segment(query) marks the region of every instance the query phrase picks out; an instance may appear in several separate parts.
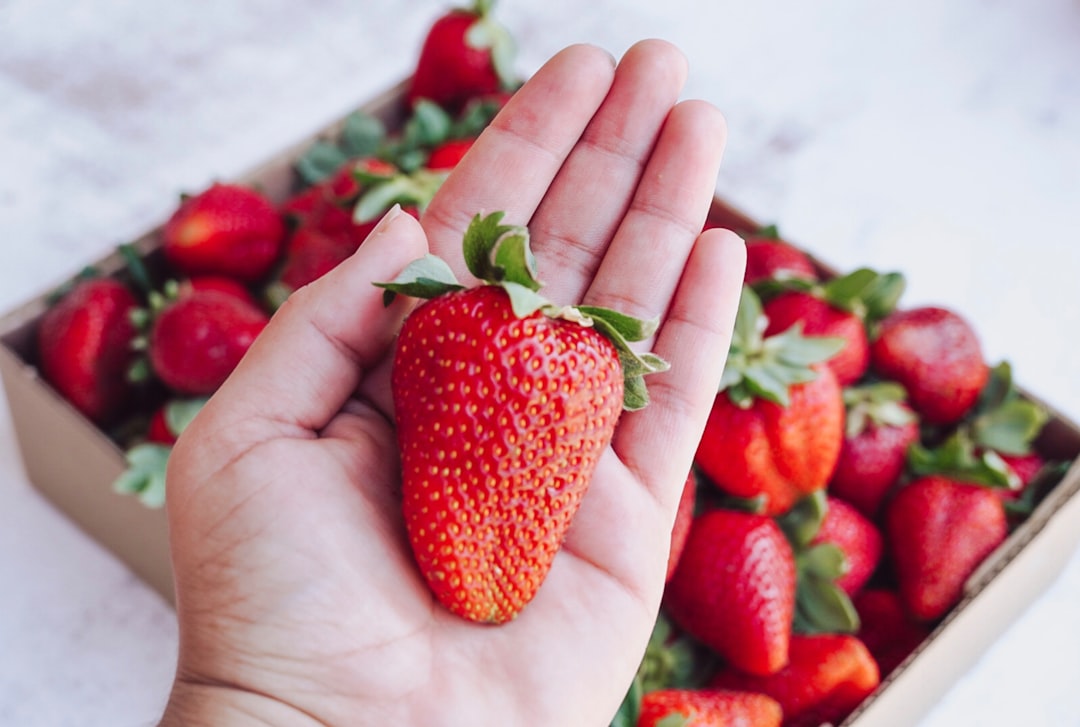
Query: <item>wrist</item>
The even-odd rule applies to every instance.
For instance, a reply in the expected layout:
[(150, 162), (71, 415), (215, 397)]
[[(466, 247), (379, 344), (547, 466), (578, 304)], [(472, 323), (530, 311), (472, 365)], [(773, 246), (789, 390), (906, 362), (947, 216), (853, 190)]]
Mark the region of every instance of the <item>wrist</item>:
[(232, 686), (195, 683), (178, 679), (174, 684), (168, 702), (158, 727), (326, 727), (323, 723), (299, 709), (272, 697)]

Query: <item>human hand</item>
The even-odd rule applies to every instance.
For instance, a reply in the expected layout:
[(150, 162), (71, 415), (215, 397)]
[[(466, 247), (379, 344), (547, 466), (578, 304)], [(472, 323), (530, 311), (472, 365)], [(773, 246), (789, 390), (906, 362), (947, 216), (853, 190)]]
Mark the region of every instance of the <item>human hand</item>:
[[(420, 221), (391, 212), (352, 258), (287, 301), (231, 377), (187, 429), (169, 457), (168, 511), (180, 631), (178, 674), (162, 724), (607, 725), (638, 665), (659, 606), (675, 508), (721, 374), (741, 284), (744, 254), (738, 237), (718, 229), (699, 234), (714, 186), (726, 131), (720, 114), (707, 103), (677, 100), (687, 71), (683, 56), (668, 43), (647, 40), (629, 49), (619, 64), (593, 46), (573, 46), (558, 54), (525, 83), (449, 178)], [(389, 382), (393, 337), (411, 303), (400, 297), (387, 309), (372, 282), (391, 279), (409, 262), (430, 250), (451, 262), (463, 280), (460, 238), (475, 212), (505, 210), (507, 223), (528, 224), (546, 295), (558, 303), (587, 302), (662, 322), (650, 348), (671, 363), (671, 371), (649, 377), (650, 406), (623, 416), (541, 592), (515, 620), (495, 628), (452, 616), (434, 601), (412, 559), (400, 510), (398, 465)]]

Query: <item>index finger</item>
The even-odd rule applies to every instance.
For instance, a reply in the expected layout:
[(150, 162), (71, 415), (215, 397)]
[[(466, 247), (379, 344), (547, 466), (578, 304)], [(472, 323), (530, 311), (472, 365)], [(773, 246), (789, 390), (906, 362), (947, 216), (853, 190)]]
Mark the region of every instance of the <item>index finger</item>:
[(528, 223), (566, 159), (606, 96), (614, 75), (614, 60), (605, 51), (590, 45), (573, 45), (556, 54), (521, 87), (479, 137), (469, 152), (436, 194), (421, 219), (433, 253), (445, 259), (461, 281), (471, 279), (462, 261), (461, 240), (471, 219), (477, 213), (506, 212), (506, 223), (524, 225)]

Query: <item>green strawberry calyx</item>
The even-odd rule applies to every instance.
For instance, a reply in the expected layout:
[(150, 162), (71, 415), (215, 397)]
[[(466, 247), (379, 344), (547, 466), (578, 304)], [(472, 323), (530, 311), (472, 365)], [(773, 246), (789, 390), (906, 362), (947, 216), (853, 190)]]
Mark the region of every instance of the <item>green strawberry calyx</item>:
[(719, 389), (725, 392), (736, 406), (748, 408), (759, 398), (786, 407), (790, 404), (789, 390), (791, 386), (815, 380), (819, 374), (812, 366), (825, 361), (840, 351), (845, 344), (845, 339), (838, 337), (804, 336), (801, 322), (780, 333), (766, 338), (764, 334), (768, 321), (757, 293), (748, 286), (744, 286), (740, 299), (731, 345)]
[(776, 521), (787, 538), (795, 554), (796, 570), (796, 604), (793, 628), (797, 633), (807, 634), (826, 633), (856, 633), (860, 626), (859, 616), (848, 595), (836, 583), (851, 567), (842, 548), (831, 542), (814, 542), (828, 511), (828, 502), (824, 491), (819, 490), (801, 499), (787, 512), (777, 517)]
[(872, 427), (901, 427), (916, 421), (917, 417), (912, 409), (906, 405), (907, 393), (902, 385), (891, 381), (879, 381), (856, 386), (846, 387), (843, 392), (843, 399), (846, 407), (845, 430), (846, 438), (853, 439)]
[(1010, 363), (1003, 361), (993, 368), (972, 414), (935, 446), (917, 443), (909, 449), (907, 465), (915, 476), (939, 474), (974, 484), (1017, 490), (1023, 484), (1000, 455), (1025, 455), (1030, 453), (1034, 442), (1049, 419), (1049, 413), (1036, 403), (1021, 397), (1013, 382)]
[[(463, 243), (464, 260), (469, 271), (485, 284), (501, 287), (506, 292), (515, 316), (524, 318), (536, 313), (594, 328), (612, 342), (618, 354), (624, 377), (624, 410), (631, 411), (641, 409), (649, 402), (643, 376), (666, 371), (670, 365), (655, 354), (635, 351), (630, 344), (646, 340), (656, 331), (658, 320), (643, 321), (607, 308), (592, 306), (558, 306), (539, 293), (542, 283), (536, 278), (536, 260), (530, 248), (528, 228), (522, 226), (502, 224), (503, 211), (475, 215), (465, 233)], [(429, 299), (464, 289), (447, 263), (436, 256), (429, 254), (408, 265), (393, 281), (374, 284), (384, 289), (384, 303), (388, 305), (397, 294)]]
[(517, 53), (517, 46), (514, 37), (506, 27), (495, 19), (493, 9), (496, 0), (475, 0), (468, 11), (477, 18), (466, 32), (465, 42), (468, 47), (478, 50), (487, 50), (490, 55), (493, 68), (503, 88), (508, 90), (514, 87), (517, 82), (514, 65)]

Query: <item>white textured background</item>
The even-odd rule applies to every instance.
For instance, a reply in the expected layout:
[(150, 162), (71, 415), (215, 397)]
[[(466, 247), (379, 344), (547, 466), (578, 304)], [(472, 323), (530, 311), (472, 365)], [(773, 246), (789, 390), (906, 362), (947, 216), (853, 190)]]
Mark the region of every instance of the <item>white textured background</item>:
[[(921, 0), (886, 6), (850, 0), (734, 2), (615, 0), (502, 1), (498, 11), (521, 45), (520, 69), (527, 73), (569, 42), (590, 41), (619, 54), (640, 37), (661, 36), (681, 45), (692, 63), (686, 96), (707, 98), (726, 112), (731, 136), (718, 188), (729, 199), (842, 269), (864, 264), (908, 274), (907, 303), (940, 302), (963, 312), (981, 332), (988, 359), (1010, 358), (1021, 384), (1080, 420), (1080, 315), (1075, 284), (1080, 266), (1080, 7), (1077, 1)], [(163, 2), (159, 0), (0, 0), (0, 310), (6, 310), (157, 223), (172, 210), (179, 193), (237, 175), (409, 74), (428, 24), (449, 5), (441, 0)], [(37, 495), (21, 470), (6, 407), (0, 405), (0, 725), (149, 725), (159, 715), (170, 683), (177, 642), (172, 612), (162, 601)], [(921, 724), (926, 725), (1080, 725), (1080, 557), (1073, 557), (1064, 573)]]

